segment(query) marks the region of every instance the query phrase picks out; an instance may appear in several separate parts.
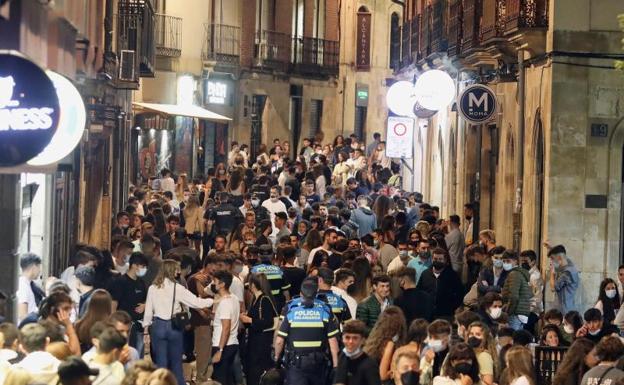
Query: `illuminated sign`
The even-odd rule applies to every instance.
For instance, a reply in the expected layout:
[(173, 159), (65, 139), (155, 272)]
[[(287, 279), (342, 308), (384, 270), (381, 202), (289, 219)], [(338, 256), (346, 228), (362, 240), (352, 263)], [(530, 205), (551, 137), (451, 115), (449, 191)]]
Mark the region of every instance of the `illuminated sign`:
[(86, 121), (86, 111), (84, 103), (79, 92), (69, 80), (58, 73), (48, 70), (46, 73), (52, 81), (56, 90), (59, 102), (61, 106), (61, 112), (57, 131), (48, 146), (34, 158), (27, 162), (28, 165), (37, 166), (41, 166), (54, 163), (62, 159), (72, 152), (79, 143), (83, 135)]
[(0, 55), (0, 166), (14, 166), (22, 164), (38, 155), (51, 141), (57, 130), (60, 114), (59, 100), (53, 83), (43, 70), (20, 54), (12, 52), (2, 51)]
[(219, 82), (215, 81), (207, 81), (206, 90), (206, 95), (207, 103), (212, 104), (226, 104), (228, 87), (226, 83)]

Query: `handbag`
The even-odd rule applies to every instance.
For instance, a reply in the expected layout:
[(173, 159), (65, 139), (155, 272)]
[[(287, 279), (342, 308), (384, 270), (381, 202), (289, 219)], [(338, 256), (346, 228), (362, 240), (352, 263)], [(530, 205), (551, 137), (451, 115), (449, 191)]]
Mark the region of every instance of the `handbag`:
[(280, 319), (279, 315), (272, 302), (268, 297), (263, 297), (260, 299), (259, 312), (261, 316), (263, 314), (262, 309), (263, 298), (267, 298), (268, 299), (273, 309), (273, 311), (275, 315), (273, 318), (273, 326), (270, 328), (263, 330), (263, 332), (272, 331), (274, 331), (278, 329)]
[(184, 305), (180, 304), (182, 311), (174, 314), (175, 299), (176, 295), (176, 291), (177, 283), (174, 282), (174, 289), (172, 305), (171, 312), (171, 320), (173, 328), (180, 331), (184, 331), (190, 324), (190, 318), (188, 313), (184, 309)]

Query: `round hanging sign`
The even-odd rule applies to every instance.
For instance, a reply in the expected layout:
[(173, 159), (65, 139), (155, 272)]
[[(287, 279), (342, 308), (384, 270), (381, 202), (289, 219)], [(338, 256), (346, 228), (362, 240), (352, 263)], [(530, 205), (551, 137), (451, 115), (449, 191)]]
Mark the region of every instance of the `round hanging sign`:
[(18, 53), (4, 51), (0, 51), (0, 167), (8, 167), (15, 166), (25, 163), (39, 154), (51, 141), (57, 129), (60, 115), (60, 108), (56, 90), (52, 82), (45, 72), (38, 66)]

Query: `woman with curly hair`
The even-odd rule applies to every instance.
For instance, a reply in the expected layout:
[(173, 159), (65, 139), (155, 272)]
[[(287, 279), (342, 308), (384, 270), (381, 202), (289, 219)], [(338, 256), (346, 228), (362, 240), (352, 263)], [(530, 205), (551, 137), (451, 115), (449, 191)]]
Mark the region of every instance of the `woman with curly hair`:
[(406, 319), (401, 309), (396, 306), (389, 306), (381, 313), (364, 346), (364, 352), (379, 363), (379, 372), (382, 382), (387, 381), (392, 379), (391, 367), (392, 359), (395, 350), (402, 345), (405, 340), (406, 330)]
[(558, 367), (555, 375), (552, 381), (552, 385), (579, 385), (581, 382), (584, 374), (592, 367), (596, 365), (596, 360), (593, 353), (594, 343), (588, 339), (584, 338), (579, 338), (573, 343), (567, 351)]

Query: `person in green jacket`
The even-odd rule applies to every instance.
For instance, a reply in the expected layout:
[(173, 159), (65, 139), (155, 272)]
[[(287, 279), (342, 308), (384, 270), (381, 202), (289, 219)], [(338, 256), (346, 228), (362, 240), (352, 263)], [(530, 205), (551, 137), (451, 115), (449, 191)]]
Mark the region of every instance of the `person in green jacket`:
[(515, 251), (507, 249), (503, 254), (503, 267), (508, 273), (502, 292), (503, 302), (504, 306), (503, 308), (509, 316), (509, 326), (515, 330), (523, 329), (523, 325), (527, 323), (530, 310), (532, 292), (529, 285), (530, 275), (528, 271), (519, 266), (519, 256)]
[(386, 274), (377, 276), (372, 279), (372, 283), (373, 293), (358, 304), (356, 312), (356, 318), (364, 322), (366, 326), (366, 333), (368, 335), (375, 324), (381, 312), (392, 303), (390, 296), (390, 278)]

